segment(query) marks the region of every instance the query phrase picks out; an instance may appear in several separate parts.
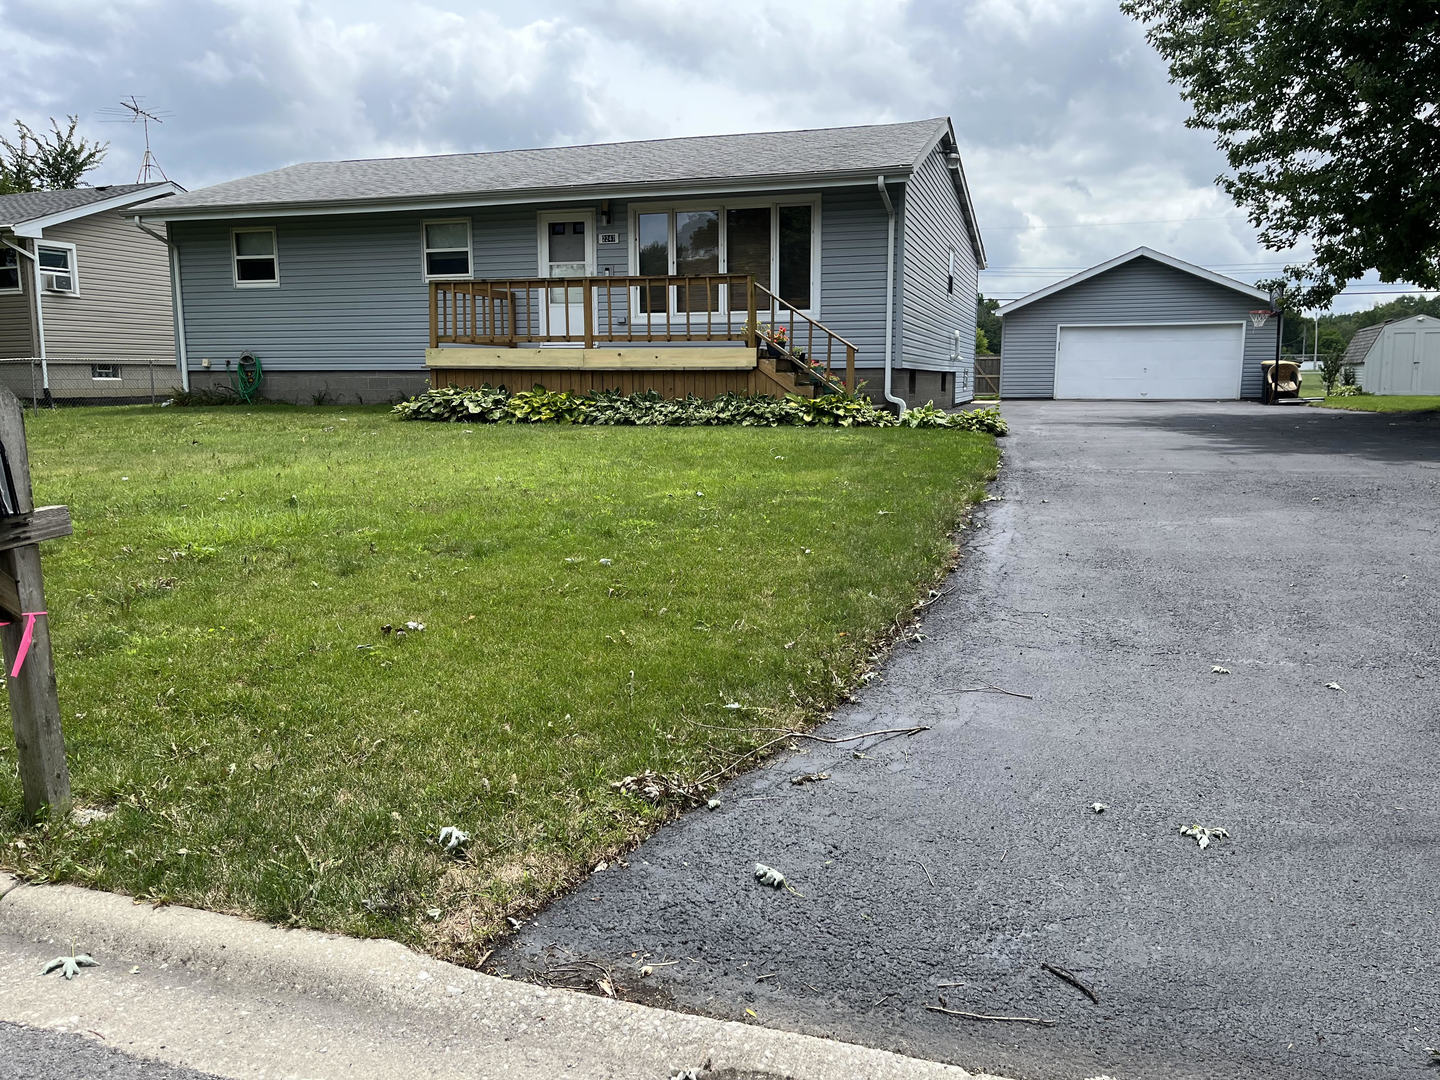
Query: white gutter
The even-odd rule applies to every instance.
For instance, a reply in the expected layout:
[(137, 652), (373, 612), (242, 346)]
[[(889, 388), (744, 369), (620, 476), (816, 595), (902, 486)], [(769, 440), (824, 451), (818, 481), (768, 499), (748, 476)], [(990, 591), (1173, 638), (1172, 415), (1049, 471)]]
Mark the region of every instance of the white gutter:
[(888, 215), (887, 242), (886, 299), (884, 365), (884, 383), (883, 394), (886, 401), (897, 406), (902, 417), (907, 408), (905, 401), (893, 394), (892, 387), (893, 334), (894, 322), (894, 272), (896, 213), (887, 189), (885, 175), (878, 176), (878, 188)]
[[(28, 250), (15, 244), (8, 239), (0, 239), (8, 247), (32, 261), (32, 279), (35, 298), (36, 327), (38, 343), (38, 351), (42, 373), (42, 387), (48, 408), (50, 403), (50, 390), (48, 378), (48, 368), (43, 318), (43, 291), (41, 287), (40, 272), (37, 253)], [(35, 242), (38, 247), (38, 238)]]
[(168, 249), (170, 275), (172, 290), (172, 309), (176, 346), (176, 360), (181, 380), (181, 390), (188, 393), (190, 389), (183, 307), (183, 297), (181, 284), (178, 247), (168, 237), (153, 230), (136, 215), (131, 221), (138, 229), (165, 245)]

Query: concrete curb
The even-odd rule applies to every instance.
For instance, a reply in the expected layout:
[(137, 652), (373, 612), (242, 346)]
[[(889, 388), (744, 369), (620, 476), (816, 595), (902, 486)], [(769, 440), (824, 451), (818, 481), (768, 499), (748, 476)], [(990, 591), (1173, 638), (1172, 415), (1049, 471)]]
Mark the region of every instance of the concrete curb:
[[(68, 886), (22, 886), (0, 874), (0, 982), (13, 990), (0, 998), (0, 1019), (37, 1026), (99, 1034), (113, 1048), (242, 1080), (294, 1076), (328, 1080), (390, 1080), (395, 1076), (630, 1078), (664, 1080), (691, 1068), (708, 1078), (823, 1080), (995, 1080), (950, 1067), (844, 1043), (503, 980), (424, 957), (396, 943), (274, 928), (254, 921), (181, 907), (150, 908), (121, 896)], [(69, 950), (72, 942), (102, 962), (72, 982), (37, 976), (43, 961)]]

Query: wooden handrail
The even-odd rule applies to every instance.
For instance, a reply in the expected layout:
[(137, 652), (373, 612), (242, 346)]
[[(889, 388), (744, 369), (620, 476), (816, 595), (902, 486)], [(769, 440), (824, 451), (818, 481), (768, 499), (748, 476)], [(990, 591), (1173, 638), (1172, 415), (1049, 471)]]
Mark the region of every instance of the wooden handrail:
[(770, 342), (776, 329), (787, 329), (780, 325), (782, 311), (788, 320), (787, 350), (793, 352), (796, 347), (795, 324), (797, 317), (806, 329), (807, 336), (805, 360), (795, 362), (809, 364), (814, 358), (814, 341), (817, 331), (822, 335), (826, 349), (824, 369), (826, 381), (833, 385), (835, 381), (833, 371), (833, 350), (836, 345), (843, 346), (846, 354), (846, 373), (843, 386), (852, 394), (855, 390), (855, 362), (859, 347), (762, 285), (757, 284), (755, 288), (769, 309), (771, 316), (771, 336), (760, 335)]

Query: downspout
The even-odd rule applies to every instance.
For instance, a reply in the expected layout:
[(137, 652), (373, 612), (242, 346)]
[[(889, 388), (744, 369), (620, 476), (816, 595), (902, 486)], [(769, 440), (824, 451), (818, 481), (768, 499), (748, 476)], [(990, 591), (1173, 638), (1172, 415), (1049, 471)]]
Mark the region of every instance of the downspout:
[(190, 389), (183, 307), (183, 297), (181, 284), (178, 246), (167, 237), (155, 231), (145, 224), (138, 216), (131, 220), (138, 229), (165, 245), (169, 254), (169, 265), (172, 290), (172, 310), (175, 332), (177, 364), (181, 378), (181, 391), (188, 393)]
[[(43, 398), (47, 408), (53, 404), (48, 377), (48, 367), (43, 316), (43, 294), (37, 253), (16, 245), (6, 238), (3, 243), (31, 261), (32, 267), (32, 282), (35, 301), (36, 331), (39, 357), (41, 364)], [(38, 239), (32, 242), (38, 247)]]
[(887, 239), (886, 297), (883, 397), (889, 403), (897, 406), (899, 414), (903, 416), (907, 408), (905, 401), (894, 395), (892, 388), (895, 270), (895, 245), (896, 215), (894, 206), (887, 189), (885, 177), (882, 173), (877, 180), (878, 188), (888, 216)]

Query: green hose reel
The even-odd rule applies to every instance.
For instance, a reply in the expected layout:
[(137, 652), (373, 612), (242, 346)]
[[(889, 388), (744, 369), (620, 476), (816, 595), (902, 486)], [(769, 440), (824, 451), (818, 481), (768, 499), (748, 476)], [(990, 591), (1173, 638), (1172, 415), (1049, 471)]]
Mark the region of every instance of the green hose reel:
[(258, 395), (263, 379), (263, 369), (259, 358), (252, 353), (246, 351), (241, 356), (231, 376), (232, 387), (239, 398), (247, 404), (251, 404)]

